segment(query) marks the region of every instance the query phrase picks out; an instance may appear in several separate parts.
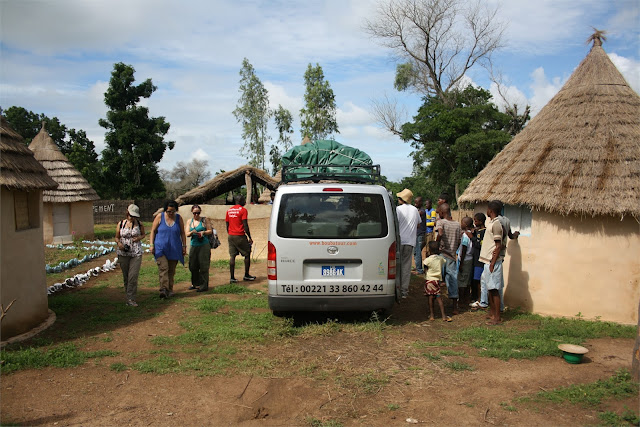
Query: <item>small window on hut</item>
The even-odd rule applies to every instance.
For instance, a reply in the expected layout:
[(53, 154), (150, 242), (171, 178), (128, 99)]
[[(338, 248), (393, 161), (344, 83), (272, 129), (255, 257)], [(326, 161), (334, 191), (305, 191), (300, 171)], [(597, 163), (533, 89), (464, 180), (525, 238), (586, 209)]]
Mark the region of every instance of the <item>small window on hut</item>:
[(32, 192), (14, 191), (14, 207), (16, 230), (19, 231), (38, 227), (38, 192)]
[(532, 213), (530, 208), (526, 206), (510, 205), (505, 205), (503, 215), (509, 219), (511, 224), (512, 232), (519, 231), (521, 235), (530, 236), (531, 234)]

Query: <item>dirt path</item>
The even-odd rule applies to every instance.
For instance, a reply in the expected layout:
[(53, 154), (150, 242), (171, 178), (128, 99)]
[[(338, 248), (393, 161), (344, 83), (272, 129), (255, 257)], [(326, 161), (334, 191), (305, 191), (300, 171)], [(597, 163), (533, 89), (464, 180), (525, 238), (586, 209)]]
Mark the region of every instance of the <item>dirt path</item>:
[[(571, 365), (558, 357), (504, 361), (476, 356), (473, 349), (464, 347), (465, 355), (443, 356), (445, 360), (463, 362), (473, 366), (473, 371), (449, 369), (416, 353), (410, 345), (416, 341), (436, 341), (463, 326), (483, 323), (484, 314), (467, 312), (455, 317), (453, 323), (427, 321), (420, 289), (414, 286), (408, 299), (392, 311), (393, 331), (380, 337), (351, 333), (297, 338), (250, 349), (273, 361), (278, 376), (199, 377), (185, 374), (144, 374), (133, 370), (114, 372), (108, 366), (118, 358), (94, 359), (79, 367), (67, 369), (56, 368), (22, 371), (3, 376), (1, 385), (2, 421), (27, 425), (113, 426), (186, 425), (309, 426), (312, 420), (336, 420), (346, 426), (370, 426), (409, 425), (408, 418), (427, 425), (590, 425), (598, 423), (598, 407), (584, 408), (579, 406), (515, 404), (513, 399), (564, 386), (609, 378), (618, 368), (629, 368), (633, 339), (601, 339), (588, 341), (589, 356), (582, 365)], [(149, 339), (161, 330), (163, 334), (179, 334), (183, 329), (178, 325), (185, 306), (174, 304), (155, 316), (108, 331), (109, 342), (100, 340), (103, 330), (87, 341), (86, 349), (106, 348), (119, 351), (124, 357), (153, 349)], [(636, 398), (606, 403), (608, 409), (639, 408)], [(211, 286), (227, 283), (226, 272), (220, 271), (212, 276)], [(265, 289), (265, 277), (259, 277), (252, 288)], [(179, 283), (175, 289), (186, 294), (187, 283)], [(314, 370), (333, 373), (330, 378), (317, 374)], [(143, 293), (154, 293), (152, 289), (141, 289)]]

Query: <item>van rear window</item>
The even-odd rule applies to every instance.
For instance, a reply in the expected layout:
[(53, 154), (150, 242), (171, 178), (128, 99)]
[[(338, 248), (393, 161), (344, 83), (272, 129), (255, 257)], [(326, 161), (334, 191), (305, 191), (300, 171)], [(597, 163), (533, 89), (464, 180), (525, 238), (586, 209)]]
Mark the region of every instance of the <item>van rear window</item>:
[(383, 196), (379, 194), (366, 194), (348, 193), (342, 194), (308, 193), (304, 194), (283, 194), (278, 214), (277, 229), (278, 236), (287, 238), (320, 239), (356, 239), (385, 237), (388, 233), (387, 219)]

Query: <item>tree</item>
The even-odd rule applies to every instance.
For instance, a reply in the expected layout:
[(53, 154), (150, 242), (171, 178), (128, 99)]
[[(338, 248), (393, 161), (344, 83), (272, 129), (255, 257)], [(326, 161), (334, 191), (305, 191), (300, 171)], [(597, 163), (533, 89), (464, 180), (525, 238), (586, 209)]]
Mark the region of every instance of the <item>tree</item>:
[(256, 75), (253, 67), (249, 62), (247, 58), (244, 58), (240, 72), (240, 82), (239, 91), (241, 95), (236, 107), (233, 113), (238, 123), (242, 124), (242, 137), (245, 141), (240, 153), (248, 159), (250, 165), (264, 169), (265, 165), (265, 144), (269, 139), (267, 132), (267, 127), (271, 112), (269, 108), (268, 92), (260, 80)]
[(211, 174), (208, 170), (209, 164), (207, 160), (202, 160), (194, 159), (189, 163), (182, 162), (178, 162), (174, 168), (170, 171), (161, 169), (160, 174), (166, 189), (166, 198), (173, 199), (202, 184), (211, 178)]
[(159, 198), (164, 196), (165, 190), (159, 175), (157, 164), (161, 161), (166, 149), (173, 149), (175, 142), (163, 140), (171, 125), (162, 117), (149, 117), (148, 108), (138, 105), (140, 98), (149, 98), (157, 88), (149, 78), (138, 85), (134, 85), (134, 67), (122, 63), (116, 63), (112, 72), (109, 87), (105, 94), (105, 103), (109, 109), (105, 119), (100, 119), (99, 124), (106, 129), (105, 138), (106, 146), (102, 153), (103, 173), (105, 182), (109, 184), (104, 196), (112, 198), (132, 199), (143, 198)]
[(496, 18), (497, 8), (490, 9), (481, 1), (468, 2), (464, 0), (386, 0), (378, 5), (376, 18), (372, 21), (367, 21), (365, 27), (367, 32), (380, 40), (382, 44), (390, 48), (404, 63), (400, 64), (396, 71), (395, 87), (399, 90), (412, 90), (426, 96), (434, 96), (447, 103), (447, 94), (459, 84), (466, 73), (477, 64), (486, 66), (490, 64), (492, 52), (500, 48), (504, 27)]
[(61, 123), (57, 117), (49, 118), (43, 113), (38, 114), (21, 107), (12, 106), (3, 112), (7, 121), (11, 124), (13, 129), (24, 138), (24, 142), (28, 145), (41, 129), (44, 121), (46, 130), (63, 154), (67, 155), (71, 149), (71, 143), (66, 139), (67, 135), (67, 129), (65, 125)]
[(282, 155), (288, 151), (292, 146), (291, 134), (293, 134), (293, 129), (292, 125), (293, 121), (293, 117), (290, 111), (279, 105), (277, 109), (273, 113), (276, 126), (278, 133), (278, 138), (277, 143), (271, 146), (270, 155), (270, 159), (272, 166), (272, 173), (274, 177), (281, 168), (281, 163)]
[(72, 129), (68, 131), (70, 150), (66, 155), (68, 159), (89, 183), (94, 190), (102, 197), (103, 194), (107, 187), (102, 179), (99, 159), (95, 151), (95, 145), (87, 136), (85, 130), (78, 130)]
[(509, 132), (510, 118), (507, 114), (501, 113), (491, 101), (491, 94), (483, 89), (469, 86), (463, 90), (451, 90), (449, 102), (445, 102), (437, 96), (428, 97), (418, 111), (413, 122), (405, 123), (401, 129), (403, 140), (408, 141), (415, 150), (412, 154), (414, 162), (414, 174), (427, 177), (450, 193), (458, 185), (461, 192), (468, 184), (484, 167), (511, 139)]
[(330, 86), (329, 82), (325, 80), (322, 68), (318, 63), (314, 68), (310, 63), (304, 75), (306, 91), (304, 96), (305, 107), (300, 110), (301, 122), (301, 133), (303, 138), (308, 137), (313, 141), (330, 137), (335, 133), (339, 133), (338, 126), (336, 119), (336, 109), (335, 96)]
[(24, 142), (28, 145), (39, 132), (44, 121), (47, 132), (60, 150), (96, 191), (101, 195), (104, 188), (103, 181), (100, 174), (100, 164), (93, 141), (89, 140), (84, 130), (67, 129), (66, 125), (62, 124), (57, 117), (50, 118), (41, 113), (37, 114), (20, 107), (12, 106), (4, 112), (6, 118), (15, 130), (24, 138)]

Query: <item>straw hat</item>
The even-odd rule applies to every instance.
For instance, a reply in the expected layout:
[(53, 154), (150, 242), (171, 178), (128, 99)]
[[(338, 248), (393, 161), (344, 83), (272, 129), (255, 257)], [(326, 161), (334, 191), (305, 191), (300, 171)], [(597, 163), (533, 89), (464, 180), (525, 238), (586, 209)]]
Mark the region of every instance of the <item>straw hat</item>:
[(411, 190), (405, 188), (400, 192), (396, 194), (396, 195), (406, 203), (411, 204), (413, 198), (413, 194)]
[(139, 208), (138, 206), (134, 204), (130, 204), (127, 209), (130, 216), (138, 218), (140, 217), (140, 213)]

